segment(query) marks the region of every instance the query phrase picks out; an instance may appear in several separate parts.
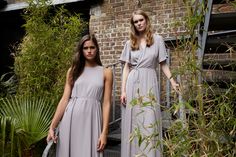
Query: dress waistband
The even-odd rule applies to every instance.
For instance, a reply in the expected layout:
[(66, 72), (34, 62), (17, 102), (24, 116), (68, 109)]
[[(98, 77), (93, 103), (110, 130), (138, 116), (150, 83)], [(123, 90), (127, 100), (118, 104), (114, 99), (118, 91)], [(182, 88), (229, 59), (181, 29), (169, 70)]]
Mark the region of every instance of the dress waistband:
[(150, 68), (146, 67), (134, 67), (130, 69), (133, 70), (140, 70), (144, 69), (149, 70), (155, 70), (155, 68), (151, 68), (150, 66)]
[(134, 68), (129, 72), (133, 73), (134, 77), (134, 82), (135, 84), (139, 84), (140, 82), (140, 80), (139, 79), (142, 72), (143, 71), (139, 71), (143, 69), (146, 70), (151, 70), (155, 71), (155, 69), (154, 68), (140, 67), (136, 67)]
[(88, 97), (83, 97), (73, 96), (69, 99), (75, 99), (88, 100), (94, 100), (100, 102), (100, 100), (96, 98)]

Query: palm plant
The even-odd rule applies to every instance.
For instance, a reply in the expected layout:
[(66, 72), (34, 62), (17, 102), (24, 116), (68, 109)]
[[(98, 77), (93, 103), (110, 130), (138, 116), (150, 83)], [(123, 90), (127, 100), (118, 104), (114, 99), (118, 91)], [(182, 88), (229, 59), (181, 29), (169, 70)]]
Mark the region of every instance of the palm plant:
[(48, 100), (45, 98), (37, 98), (35, 97), (25, 96), (23, 97), (14, 97), (4, 98), (0, 99), (0, 146), (1, 146), (0, 153), (4, 156), (25, 156), (29, 156), (32, 151), (33, 146), (47, 135), (48, 130), (54, 111), (54, 106), (52, 100)]

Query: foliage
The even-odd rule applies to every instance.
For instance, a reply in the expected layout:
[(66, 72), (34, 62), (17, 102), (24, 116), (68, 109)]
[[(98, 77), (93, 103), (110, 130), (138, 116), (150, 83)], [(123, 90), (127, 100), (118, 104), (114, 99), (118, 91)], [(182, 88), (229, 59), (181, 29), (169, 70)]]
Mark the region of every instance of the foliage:
[[(55, 107), (55, 103), (62, 94), (65, 81), (66, 72), (71, 63), (75, 45), (81, 36), (87, 25), (80, 16), (79, 14), (71, 13), (62, 6), (53, 6), (49, 0), (41, 0), (36, 2), (31, 0), (29, 2), (29, 7), (24, 10), (23, 17), (26, 23), (22, 26), (25, 28), (26, 34), (17, 48), (17, 52), (15, 58), (14, 69), (15, 75), (9, 78), (9, 74), (2, 75), (0, 83), (1, 88), (0, 111), (0, 154), (4, 156), (32, 156), (32, 150), (47, 134), (48, 130), (53, 114)], [(10, 96), (16, 94), (16, 96)]]
[(147, 156), (146, 152), (152, 151), (154, 149), (160, 149), (161, 141), (159, 137), (160, 121), (157, 121), (153, 123), (149, 123), (149, 120), (146, 120), (145, 117), (147, 115), (151, 115), (155, 116), (156, 112), (157, 104), (156, 95), (153, 94), (152, 90), (148, 90), (150, 91), (145, 95), (141, 95), (139, 92), (139, 88), (137, 91), (137, 97), (133, 99), (130, 103), (130, 104), (133, 108), (134, 113), (136, 118), (134, 119), (132, 124), (136, 124), (132, 126), (134, 127), (133, 131), (130, 136), (129, 142), (132, 142), (137, 143), (138, 149), (139, 147), (139, 153), (135, 155), (138, 156), (146, 157)]
[(70, 66), (76, 41), (81, 37), (81, 33), (85, 28), (86, 24), (81, 18), (79, 14), (73, 13), (73, 14), (68, 11), (63, 7), (49, 6), (50, 1), (46, 0), (47, 1), (42, 0), (35, 3), (32, 1), (29, 2), (29, 6), (24, 12), (23, 16), (26, 22), (24, 25), (25, 31), (26, 29), (26, 34), (22, 42), (18, 48), (18, 52), (15, 58), (15, 72), (19, 81), (19, 87), (17, 91), (18, 96), (19, 95), (29, 94), (33, 93), (42, 96), (49, 97), (53, 98), (61, 96), (63, 90), (65, 79), (66, 72), (69, 67)]
[(0, 78), (0, 98), (9, 96), (10, 95), (15, 94), (17, 89), (17, 81), (15, 77), (15, 75), (11, 75), (10, 73), (5, 73), (7, 74), (3, 74)]
[(35, 144), (42, 139), (47, 135), (49, 126), (54, 112), (53, 101), (45, 98), (37, 98), (29, 96), (18, 97), (14, 97), (4, 98), (0, 99), (0, 123), (1, 121), (0, 128), (1, 132), (0, 137), (0, 147), (1, 147), (0, 151), (3, 156), (13, 156), (11, 157), (20, 156), (26, 156), (24, 154), (32, 149), (34, 144)]
[[(236, 90), (234, 82), (227, 85), (226, 91), (216, 92), (217, 87), (215, 83), (215, 89), (211, 88), (214, 87), (203, 81), (202, 83), (202, 78), (204, 78), (204, 73), (202, 73), (202, 59), (196, 57), (196, 53), (201, 49), (196, 41), (197, 34), (196, 30), (201, 22), (203, 22), (205, 13), (208, 8), (198, 1), (185, 1), (186, 11), (186, 15), (182, 23), (185, 28), (185, 33), (176, 33), (177, 42), (178, 42), (175, 51), (180, 59), (178, 64), (179, 66), (176, 72), (179, 76), (179, 81), (182, 86), (181, 95), (183, 98), (183, 102), (177, 102), (172, 106), (171, 111), (174, 113), (179, 113), (181, 109), (185, 111), (184, 114), (186, 115), (185, 119), (179, 119), (178, 115), (177, 118), (167, 132), (164, 142), (166, 149), (165, 156), (188, 156), (195, 157), (202, 156), (209, 157), (234, 156), (236, 155), (235, 148), (236, 140), (235, 142), (236, 133), (235, 129), (236, 125), (235, 106), (235, 92)], [(183, 37), (188, 36), (192, 38)], [(188, 82), (184, 81), (188, 79)]]
[[(188, 156), (215, 156), (219, 157), (224, 156), (235, 156), (235, 141), (236, 133), (235, 129), (236, 125), (236, 117), (235, 113), (236, 109), (235, 107), (236, 101), (235, 96), (236, 88), (236, 84), (231, 84), (225, 93), (221, 95), (213, 95), (208, 93), (203, 99), (203, 108), (201, 112), (198, 107), (196, 102), (192, 104), (195, 110), (189, 110), (185, 124), (179, 119), (175, 120), (173, 124), (167, 133), (165, 141), (165, 145), (167, 148), (167, 156), (180, 156), (184, 154)], [(184, 103), (184, 105), (188, 103)], [(210, 88), (207, 89), (210, 90)]]

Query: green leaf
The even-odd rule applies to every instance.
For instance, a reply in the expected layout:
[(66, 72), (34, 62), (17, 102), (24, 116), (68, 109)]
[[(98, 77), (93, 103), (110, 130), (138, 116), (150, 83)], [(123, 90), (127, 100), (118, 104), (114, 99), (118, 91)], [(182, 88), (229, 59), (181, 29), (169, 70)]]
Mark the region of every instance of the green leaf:
[(22, 149), (30, 149), (32, 145), (36, 143), (42, 139), (47, 136), (48, 131), (55, 108), (52, 101), (45, 98), (40, 98), (28, 96), (18, 97), (14, 97), (4, 98), (0, 99), (0, 111), (1, 129), (3, 138), (1, 150), (8, 146), (5, 145), (10, 143), (11, 155), (12, 156), (16, 155), (14, 153), (15, 149), (19, 148), (18, 152), (20, 156)]

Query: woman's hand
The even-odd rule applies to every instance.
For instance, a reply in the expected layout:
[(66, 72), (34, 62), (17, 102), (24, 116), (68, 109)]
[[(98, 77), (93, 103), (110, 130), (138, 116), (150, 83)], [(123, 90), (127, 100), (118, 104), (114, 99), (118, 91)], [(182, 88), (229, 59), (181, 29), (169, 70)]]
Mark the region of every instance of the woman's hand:
[(126, 99), (126, 94), (127, 93), (123, 92), (121, 94), (120, 100), (122, 105), (125, 106), (126, 106), (127, 98)]
[(55, 136), (55, 132), (53, 128), (52, 130), (50, 127), (46, 141), (48, 142), (52, 139), (54, 143), (57, 143), (57, 138), (59, 137)]
[(179, 84), (175, 82), (173, 78), (170, 79), (170, 80), (172, 87), (175, 91), (176, 92), (179, 94), (180, 92), (180, 88)]
[(102, 151), (103, 151), (106, 145), (107, 141), (107, 135), (103, 134), (101, 134), (98, 140), (97, 149), (97, 151), (101, 152)]

